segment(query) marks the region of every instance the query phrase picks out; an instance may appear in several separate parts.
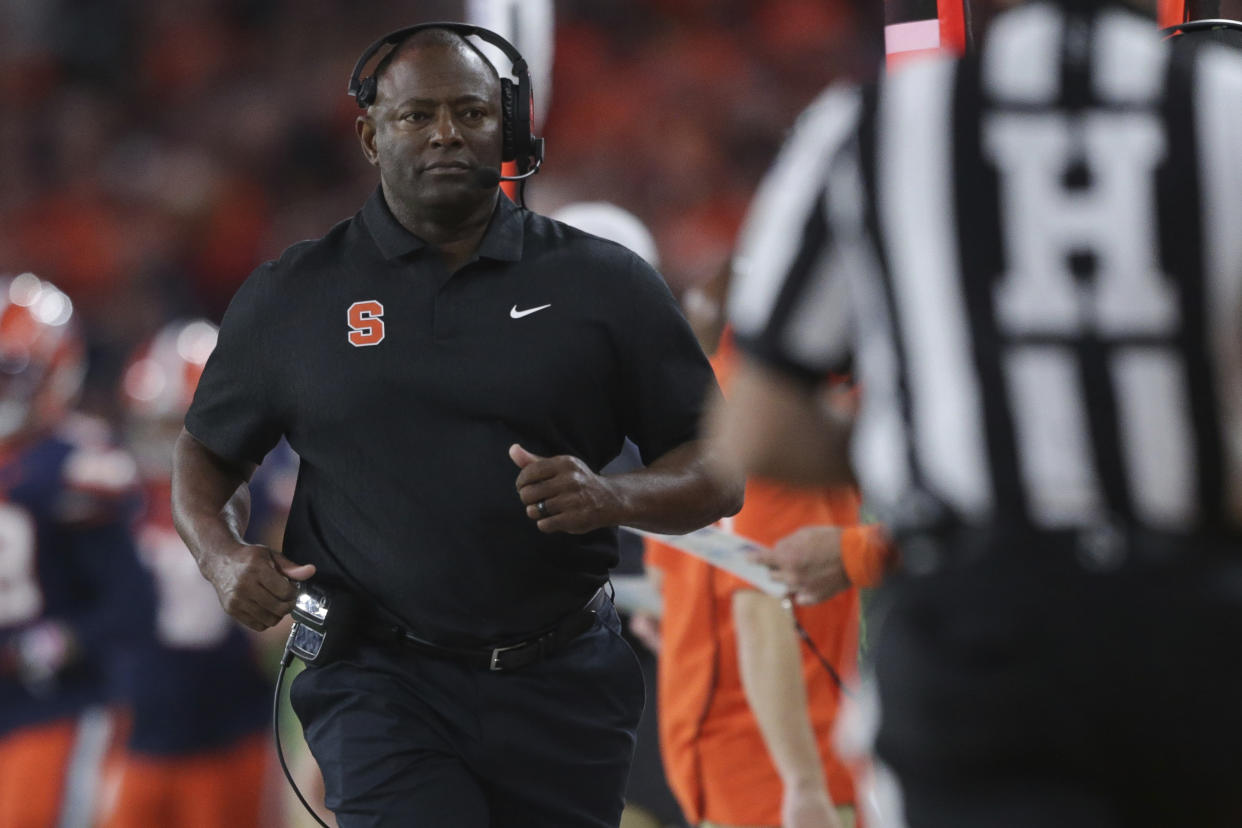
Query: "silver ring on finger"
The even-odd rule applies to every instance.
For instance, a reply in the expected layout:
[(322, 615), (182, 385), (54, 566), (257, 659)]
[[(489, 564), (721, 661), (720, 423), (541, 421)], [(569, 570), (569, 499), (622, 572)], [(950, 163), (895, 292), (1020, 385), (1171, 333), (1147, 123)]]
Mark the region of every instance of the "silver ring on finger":
[(541, 500), (536, 503), (536, 508), (541, 518), (545, 518), (549, 517), (549, 513), (547, 509), (546, 502), (545, 500)]

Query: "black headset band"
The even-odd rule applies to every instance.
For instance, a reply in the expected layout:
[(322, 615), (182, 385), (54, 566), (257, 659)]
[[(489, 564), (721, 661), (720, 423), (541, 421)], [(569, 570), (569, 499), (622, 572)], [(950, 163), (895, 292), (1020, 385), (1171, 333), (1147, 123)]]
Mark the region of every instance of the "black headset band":
[(362, 73), (368, 63), (381, 49), (388, 45), (396, 46), (420, 31), (431, 29), (443, 29), (464, 37), (475, 36), (499, 49), (512, 63), (512, 73), (521, 81), (525, 81), (529, 86), (527, 63), (515, 46), (502, 36), (488, 29), (470, 24), (455, 22), (433, 22), (406, 27), (393, 31), (373, 43), (362, 53), (355, 66), (349, 82), (348, 94), (356, 98), (362, 87), (363, 81)]

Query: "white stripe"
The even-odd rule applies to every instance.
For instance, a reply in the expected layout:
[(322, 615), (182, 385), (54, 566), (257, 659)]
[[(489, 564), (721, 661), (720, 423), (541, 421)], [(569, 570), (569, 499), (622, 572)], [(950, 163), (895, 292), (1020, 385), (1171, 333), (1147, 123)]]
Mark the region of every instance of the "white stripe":
[(875, 279), (858, 285), (855, 298), (860, 309), (858, 315), (859, 340), (857, 353), (858, 373), (865, 387), (851, 445), (851, 455), (865, 501), (881, 522), (891, 522), (898, 516), (897, 511), (902, 495), (911, 486), (910, 469), (906, 461), (909, 436), (904, 423), (897, 384), (897, 361), (892, 323), (880, 284)]
[(1033, 522), (1039, 527), (1053, 529), (1093, 522), (1099, 517), (1102, 507), (1099, 484), (1089, 441), (1089, 433), (1078, 363), (1072, 349), (1060, 346), (1031, 346), (1010, 349), (1004, 361), (1004, 372), (1007, 378), (1021, 473), (1028, 496), (1028, 507)]
[(1060, 86), (1060, 43), (1062, 28), (1062, 16), (1050, 4), (1032, 4), (1006, 13), (992, 24), (980, 59), (984, 89), (1000, 99), (1025, 103), (1053, 103), (1057, 97)]
[(1145, 524), (1175, 530), (1187, 528), (1197, 516), (1196, 479), (1193, 447), (1194, 443), (1183, 363), (1175, 351), (1165, 348), (1128, 348), (1114, 354), (1112, 368), (1121, 429), (1121, 438), (1136, 513)]
[(1093, 50), (1093, 79), (1097, 92), (1104, 101), (1136, 104), (1154, 101), (1162, 91), (1169, 50), (1159, 39), (1159, 34), (1150, 21), (1118, 10), (1108, 10), (1101, 13)]
[[(851, 457), (869, 508), (883, 520), (893, 518), (903, 493), (910, 487), (910, 470), (907, 461), (910, 436), (902, 419), (893, 323), (884, 289), (873, 240), (865, 233), (861, 209), (866, 202), (857, 155), (843, 168), (840, 183), (835, 173), (830, 191), (830, 209), (837, 242), (849, 249), (853, 260), (849, 266), (852, 304), (856, 321), (856, 372), (866, 387), (851, 443)], [(854, 186), (847, 186), (844, 179), (851, 175), (857, 179)]]
[(109, 714), (103, 707), (88, 709), (79, 716), (72, 750), (67, 766), (58, 828), (87, 828), (95, 824), (95, 818), (102, 765), (110, 743), (113, 723)]
[(879, 135), (878, 208), (886, 242), (905, 350), (917, 445), (916, 454), (932, 490), (967, 517), (981, 518), (991, 509), (992, 499), (983, 435), (981, 398), (961, 284), (954, 205), (952, 95), (955, 64), (950, 60), (932, 59), (913, 66), (892, 80), (881, 100)]
[(859, 95), (856, 89), (834, 88), (823, 94), (803, 115), (772, 169), (757, 192), (739, 240), (739, 253), (735, 261), (735, 279), (729, 306), (730, 317), (737, 332), (743, 335), (754, 335), (766, 325), (802, 243), (802, 229), (817, 200), (822, 195), (827, 167), (838, 146), (847, 138), (857, 118)]
[(782, 335), (782, 343), (785, 351), (798, 363), (805, 366), (824, 366), (838, 362), (848, 355), (852, 329), (849, 285), (847, 274), (853, 264), (848, 250), (832, 243), (824, 252), (814, 267), (811, 276), (800, 300), (791, 313), (789, 321)]
[(889, 25), (885, 26), (885, 46), (887, 54), (927, 49), (934, 49), (940, 47), (940, 22), (937, 18)]
[(1228, 516), (1242, 523), (1242, 345), (1242, 330), (1239, 315), (1242, 311), (1242, 154), (1239, 150), (1239, 137), (1242, 133), (1242, 61), (1222, 48), (1205, 47), (1201, 53), (1200, 72), (1195, 90), (1203, 205), (1201, 218), (1205, 243), (1204, 255), (1210, 336), (1219, 396)]

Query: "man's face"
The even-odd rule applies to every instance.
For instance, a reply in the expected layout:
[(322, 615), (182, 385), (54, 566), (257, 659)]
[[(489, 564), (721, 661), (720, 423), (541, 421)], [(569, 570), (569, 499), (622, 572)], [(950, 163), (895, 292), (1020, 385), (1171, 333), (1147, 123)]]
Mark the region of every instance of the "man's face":
[(379, 80), (376, 101), (358, 123), (359, 136), (369, 161), (378, 166), (394, 210), (414, 212), (466, 209), (492, 195), (493, 189), (479, 187), (472, 172), (479, 167), (500, 168), (502, 139), (499, 83), (478, 54), (443, 44), (412, 44), (403, 47)]

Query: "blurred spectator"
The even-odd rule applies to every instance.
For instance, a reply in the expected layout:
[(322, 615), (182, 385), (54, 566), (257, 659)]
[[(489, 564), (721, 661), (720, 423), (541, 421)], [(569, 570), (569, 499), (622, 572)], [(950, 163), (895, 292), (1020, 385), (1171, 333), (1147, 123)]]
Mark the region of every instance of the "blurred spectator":
[[(734, 826), (805, 826), (853, 828), (854, 789), (847, 771), (831, 745), (831, 735), (844, 690), (841, 677), (853, 676), (857, 645), (859, 597), (843, 576), (839, 594), (816, 606), (793, 609), (731, 574), (653, 540), (647, 540), (647, 569), (664, 596), (659, 667), (660, 739), (671, 786), (690, 822), (703, 828)], [(797, 490), (758, 478), (747, 482), (745, 507), (731, 520), (731, 530), (767, 546), (797, 538), (819, 544), (842, 543), (842, 535), (858, 532), (858, 498), (852, 491)], [(727, 333), (712, 359), (725, 394), (736, 355)], [(812, 643), (805, 647), (799, 642), (795, 624)]]
[[(731, 574), (653, 540), (647, 540), (646, 572), (663, 597), (663, 616), (658, 622), (639, 615), (633, 627), (659, 639), (659, 732), (669, 780), (685, 814), (699, 828), (734, 826), (845, 828), (854, 825), (854, 788), (830, 741), (844, 688), (841, 679), (853, 675), (858, 630), (859, 586), (865, 586), (847, 559), (859, 559), (870, 531), (858, 524), (858, 497), (853, 491), (799, 490), (758, 478), (747, 482), (745, 506), (725, 526), (768, 547), (806, 547), (835, 551), (839, 575), (824, 604), (795, 610)], [(713, 365), (725, 394), (738, 356), (720, 311), (732, 269), (726, 265), (710, 281), (683, 294), (682, 305), (701, 344), (712, 356)]]

